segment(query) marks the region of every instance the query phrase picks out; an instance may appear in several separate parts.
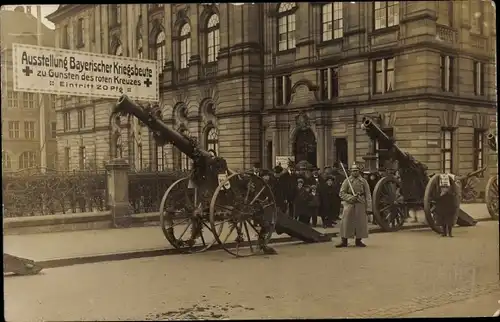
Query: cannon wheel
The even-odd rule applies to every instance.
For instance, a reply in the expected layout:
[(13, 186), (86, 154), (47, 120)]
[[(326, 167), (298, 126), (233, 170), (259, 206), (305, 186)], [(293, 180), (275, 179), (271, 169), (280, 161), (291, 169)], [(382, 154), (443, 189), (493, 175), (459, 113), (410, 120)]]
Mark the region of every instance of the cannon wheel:
[[(424, 211), (426, 220), (431, 229), (436, 233), (441, 234), (442, 230), (441, 226), (437, 225), (434, 211), (436, 199), (439, 195), (439, 173), (430, 178), (425, 190), (424, 199)], [(456, 216), (455, 220), (458, 219), (458, 213), (460, 205), (460, 197), (457, 192), (457, 200), (458, 207), (456, 210)], [(458, 188), (454, 180), (450, 176), (450, 182), (454, 187), (456, 192)]]
[(498, 180), (498, 176), (491, 176), (487, 183), (485, 193), (485, 200), (489, 214), (494, 219), (498, 219), (499, 217), (499, 201)]
[[(160, 222), (162, 230), (166, 238), (173, 247), (182, 250), (187, 253), (203, 252), (210, 248), (217, 240), (213, 238), (214, 234), (208, 223), (209, 217), (207, 208), (203, 209), (203, 205), (208, 203), (201, 200), (199, 189), (195, 187), (189, 187), (189, 176), (176, 181), (168, 188), (163, 197), (160, 204)], [(219, 232), (222, 228), (221, 225)]]
[[(221, 234), (215, 234), (214, 236), (218, 243), (223, 247), (225, 251), (237, 257), (245, 257), (254, 255), (265, 249), (275, 229), (277, 218), (277, 208), (272, 190), (266, 182), (260, 177), (250, 173), (236, 173), (231, 175), (218, 186), (211, 201), (210, 208), (210, 222), (213, 231), (216, 227), (216, 221), (228, 222), (228, 228), (223, 230)], [(216, 209), (226, 208), (223, 219), (218, 217)], [(235, 243), (235, 246), (229, 245)]]
[(401, 182), (396, 178), (391, 176), (387, 176), (380, 179), (375, 186), (373, 192), (373, 213), (375, 221), (382, 229), (382, 230), (387, 232), (392, 231), (398, 231), (403, 226), (408, 215), (408, 210), (404, 202), (403, 197), (400, 192), (401, 186)]

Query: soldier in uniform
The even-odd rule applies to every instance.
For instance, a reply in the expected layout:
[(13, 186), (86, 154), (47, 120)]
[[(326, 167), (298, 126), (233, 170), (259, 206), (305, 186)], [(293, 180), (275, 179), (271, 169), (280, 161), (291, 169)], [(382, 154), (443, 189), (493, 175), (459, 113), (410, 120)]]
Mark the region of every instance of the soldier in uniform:
[(367, 181), (360, 176), (360, 170), (356, 163), (351, 168), (351, 173), (349, 177), (345, 179), (341, 186), (339, 195), (343, 203), (343, 215), (340, 226), (341, 243), (335, 246), (338, 247), (348, 247), (348, 238), (355, 238), (355, 245), (358, 247), (367, 247), (361, 240), (368, 237), (368, 218), (367, 213), (372, 213), (372, 203), (370, 187)]
[(457, 218), (457, 214), (458, 202), (456, 194), (452, 187), (450, 183), (450, 179), (446, 180), (445, 177), (440, 177), (440, 196), (436, 200), (435, 211), (437, 222), (435, 223), (442, 227), (442, 237), (453, 237), (452, 233), (452, 229), (455, 223)]

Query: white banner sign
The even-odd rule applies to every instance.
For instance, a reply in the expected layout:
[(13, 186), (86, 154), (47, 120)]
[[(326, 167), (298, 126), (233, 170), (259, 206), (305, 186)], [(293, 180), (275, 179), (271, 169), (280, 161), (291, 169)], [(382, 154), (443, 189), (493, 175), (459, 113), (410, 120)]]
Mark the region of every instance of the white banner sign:
[(288, 166), (289, 160), (294, 161), (294, 156), (276, 156), (276, 166), (279, 165), (281, 165), (282, 168), (287, 169), (288, 169)]
[(139, 100), (155, 102), (159, 101), (159, 78), (158, 65), (156, 61), (70, 50), (21, 44), (13, 44), (13, 64), (14, 90), (18, 91), (76, 96), (108, 98), (117, 98), (124, 94), (135, 100)]

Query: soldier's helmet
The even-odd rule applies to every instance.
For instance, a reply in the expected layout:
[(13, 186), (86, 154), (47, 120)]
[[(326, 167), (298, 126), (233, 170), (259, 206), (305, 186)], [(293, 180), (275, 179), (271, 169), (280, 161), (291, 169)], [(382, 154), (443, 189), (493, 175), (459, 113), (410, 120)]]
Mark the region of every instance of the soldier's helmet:
[(357, 170), (358, 171), (360, 170), (359, 166), (355, 163), (353, 163), (350, 170), (353, 171)]

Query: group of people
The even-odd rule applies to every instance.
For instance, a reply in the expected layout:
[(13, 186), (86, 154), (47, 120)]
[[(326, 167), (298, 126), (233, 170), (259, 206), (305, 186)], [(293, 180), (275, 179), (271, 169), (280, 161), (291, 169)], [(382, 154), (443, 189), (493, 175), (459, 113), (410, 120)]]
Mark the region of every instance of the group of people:
[(272, 171), (260, 169), (260, 164), (254, 164), (253, 173), (265, 179), (271, 185), (279, 210), (302, 223), (317, 227), (320, 216), (323, 228), (333, 227), (339, 220), (341, 208), (343, 209), (340, 227), (341, 243), (335, 247), (348, 247), (348, 238), (355, 238), (355, 245), (359, 247), (366, 247), (362, 240), (368, 237), (368, 218), (367, 213), (371, 213), (371, 191), (368, 182), (361, 176), (359, 167), (355, 164), (351, 165), (349, 178), (345, 177), (345, 166), (336, 163), (333, 167), (325, 167), (321, 173), (318, 169), (309, 169), (299, 166), (297, 171), (292, 163), (285, 170), (279, 163)]

